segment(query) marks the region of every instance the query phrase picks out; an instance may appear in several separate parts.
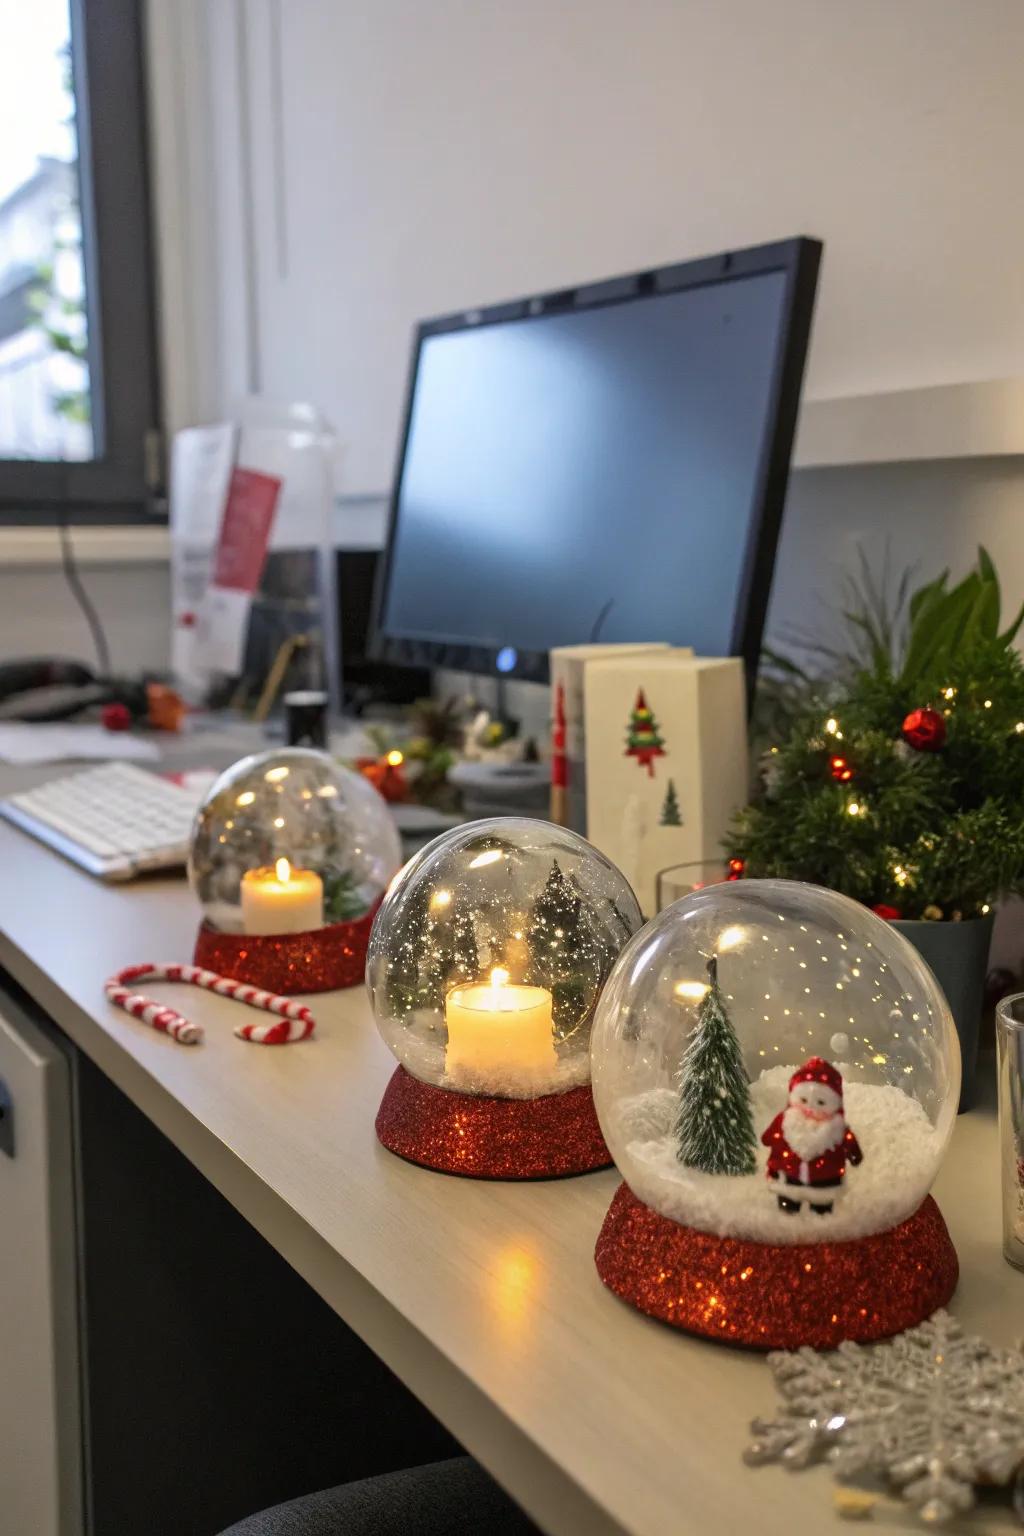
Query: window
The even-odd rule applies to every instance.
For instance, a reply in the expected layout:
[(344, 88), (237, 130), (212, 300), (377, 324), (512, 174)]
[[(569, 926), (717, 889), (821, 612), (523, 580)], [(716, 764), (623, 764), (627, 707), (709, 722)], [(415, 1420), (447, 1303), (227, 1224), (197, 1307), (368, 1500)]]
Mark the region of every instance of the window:
[(149, 515), (159, 442), (148, 215), (140, 0), (0, 0), (0, 518), (9, 521), (53, 521), (55, 516), (99, 522), (133, 521)]

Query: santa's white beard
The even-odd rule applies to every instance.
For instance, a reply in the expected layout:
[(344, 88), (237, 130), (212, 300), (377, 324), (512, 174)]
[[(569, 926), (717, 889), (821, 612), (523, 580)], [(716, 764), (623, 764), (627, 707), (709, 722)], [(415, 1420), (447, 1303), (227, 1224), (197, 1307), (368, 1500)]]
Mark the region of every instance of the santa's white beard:
[(799, 1107), (791, 1105), (784, 1111), (782, 1129), (786, 1143), (803, 1162), (810, 1162), (841, 1142), (845, 1133), (845, 1117), (840, 1109), (828, 1119), (823, 1121), (808, 1118)]

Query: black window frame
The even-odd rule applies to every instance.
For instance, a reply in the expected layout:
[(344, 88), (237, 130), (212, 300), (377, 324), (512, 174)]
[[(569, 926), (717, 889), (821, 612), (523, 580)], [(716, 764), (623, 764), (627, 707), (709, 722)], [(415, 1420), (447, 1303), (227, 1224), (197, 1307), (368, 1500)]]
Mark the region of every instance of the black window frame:
[(89, 461), (46, 461), (0, 458), (0, 523), (37, 525), (61, 522), (103, 524), (152, 522), (164, 518), (160, 499), (161, 419), (155, 320), (154, 275), (150, 210), (143, 0), (70, 0), (71, 39), (87, 318), (91, 413), (97, 455)]

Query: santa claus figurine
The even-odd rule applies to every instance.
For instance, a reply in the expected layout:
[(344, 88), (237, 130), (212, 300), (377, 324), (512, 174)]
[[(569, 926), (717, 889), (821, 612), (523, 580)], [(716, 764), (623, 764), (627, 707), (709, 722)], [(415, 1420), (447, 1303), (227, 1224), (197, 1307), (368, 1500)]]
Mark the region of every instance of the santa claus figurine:
[(791, 1214), (798, 1212), (805, 1200), (816, 1214), (829, 1214), (844, 1183), (847, 1163), (857, 1166), (864, 1156), (855, 1135), (846, 1125), (843, 1106), (843, 1084), (840, 1072), (824, 1058), (812, 1057), (790, 1077), (788, 1106), (770, 1123), (761, 1140), (769, 1149), (766, 1177), (786, 1190), (777, 1194), (780, 1209)]

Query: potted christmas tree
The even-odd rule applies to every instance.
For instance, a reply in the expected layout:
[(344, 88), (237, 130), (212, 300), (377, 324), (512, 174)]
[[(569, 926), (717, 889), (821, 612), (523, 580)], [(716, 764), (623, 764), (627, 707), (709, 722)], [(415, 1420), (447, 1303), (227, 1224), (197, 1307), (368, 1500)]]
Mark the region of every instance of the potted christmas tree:
[(726, 846), (748, 876), (799, 879), (827, 886), (861, 901), (902, 929), (932, 966), (950, 1001), (960, 1034), (964, 1073), (963, 1107), (970, 1101), (993, 909), (999, 897), (1024, 889), (1024, 666), (1012, 644), (1024, 612), (1001, 629), (999, 584), (990, 558), (981, 549), (977, 568), (952, 588), (945, 573), (910, 596), (904, 635), (860, 612), (851, 616), (869, 641), (866, 653), (839, 678), (801, 679), (792, 724), (763, 756), (760, 789), (754, 801), (737, 816)]

